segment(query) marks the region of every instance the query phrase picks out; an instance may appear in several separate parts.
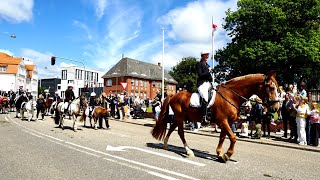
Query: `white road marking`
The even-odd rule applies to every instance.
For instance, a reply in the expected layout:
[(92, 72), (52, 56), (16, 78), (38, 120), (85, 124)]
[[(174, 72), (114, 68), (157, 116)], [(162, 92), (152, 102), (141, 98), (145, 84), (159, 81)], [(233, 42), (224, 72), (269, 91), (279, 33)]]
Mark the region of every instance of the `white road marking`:
[(76, 146), (80, 148), (81, 148), (98, 153), (111, 157), (132, 163), (132, 164), (136, 164), (142, 166), (152, 169), (157, 169), (155, 170), (161, 171), (178, 176), (189, 179), (196, 179), (196, 178), (183, 174), (179, 173), (164, 169), (150, 165), (143, 163), (128, 159), (117, 156), (110, 154), (106, 153), (96, 150), (80, 145), (75, 144), (67, 141), (65, 143)]
[(173, 180), (177, 180), (177, 179), (170, 176), (167, 176), (163, 174), (152, 171), (147, 170), (140, 168), (142, 167), (134, 166), (124, 162), (120, 162), (107, 158), (102, 158), (105, 160), (111, 161), (124, 166), (135, 169), (137, 170), (146, 172), (152, 175), (160, 177), (164, 179)]
[[(158, 171), (164, 172), (168, 174), (170, 174), (181, 177), (185, 179), (188, 179), (197, 180), (199, 179), (190, 176), (172, 171), (164, 169), (154, 166), (140, 162), (124, 158), (110, 154), (102, 152), (102, 151), (95, 150), (90, 148), (70, 142), (59, 139), (48, 135), (44, 134), (21, 125), (13, 120), (9, 117), (11, 121), (18, 125), (23, 127), (24, 128), (32, 131), (41, 135), (37, 135), (33, 133), (29, 132), (31, 134), (40, 138), (43, 138), (48, 140), (54, 142), (52, 139), (59, 141), (64, 143), (67, 144), (93, 152), (107, 156), (127, 162), (137, 165), (149, 168), (150, 169), (154, 169)], [(161, 178), (167, 177), (170, 179), (175, 179), (175, 178), (158, 173), (158, 174), (162, 176)], [(146, 171), (137, 166), (133, 166), (129, 164), (128, 165), (141, 170)], [(150, 173), (154, 171), (147, 171), (149, 174), (155, 175), (156, 173)], [(47, 138), (40, 136), (42, 135), (51, 138), (51, 139), (47, 139)], [(58, 142), (55, 142), (55, 143), (66, 146), (67, 145), (62, 144)], [(86, 151), (80, 150), (78, 151), (80, 152), (84, 152)], [(102, 158), (108, 160), (110, 160), (107, 158)], [(118, 162), (114, 160), (115, 162), (120, 163), (122, 162)], [(88, 153), (90, 152), (86, 152), (86, 154)], [(93, 154), (96, 156), (99, 156), (97, 155)], [(89, 154), (93, 155), (92, 153)]]
[(148, 150), (142, 148), (127, 146), (121, 146), (115, 147), (108, 145), (107, 146), (106, 150), (109, 151), (124, 151), (126, 149), (132, 149), (140, 151), (151, 154), (163, 157), (168, 158), (175, 160), (180, 161), (191, 164), (199, 166), (206, 166), (205, 164), (196, 162), (190, 160), (177, 157), (169, 155), (156, 152)]

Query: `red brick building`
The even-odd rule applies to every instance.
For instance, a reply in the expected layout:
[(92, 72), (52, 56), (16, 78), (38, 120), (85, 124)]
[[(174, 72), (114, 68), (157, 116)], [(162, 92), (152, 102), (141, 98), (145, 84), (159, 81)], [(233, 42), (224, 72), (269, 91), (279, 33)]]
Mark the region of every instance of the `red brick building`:
[[(162, 76), (162, 70), (161, 66), (144, 62), (129, 58), (123, 58), (102, 77), (104, 80), (104, 92), (108, 92), (112, 91), (114, 93), (120, 94), (121, 92), (126, 91), (128, 95), (138, 96), (141, 98), (153, 98), (156, 96), (156, 92), (159, 91), (161, 92)], [(164, 75), (165, 85), (165, 91), (169, 94), (176, 94), (176, 85), (179, 83), (165, 71)], [(121, 82), (128, 83), (125, 89), (122, 88)]]

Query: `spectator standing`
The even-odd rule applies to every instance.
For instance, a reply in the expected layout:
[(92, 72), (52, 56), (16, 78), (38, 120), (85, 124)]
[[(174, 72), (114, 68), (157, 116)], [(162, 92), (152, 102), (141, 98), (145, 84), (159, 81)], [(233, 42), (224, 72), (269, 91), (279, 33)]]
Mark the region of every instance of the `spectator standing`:
[(284, 130), (284, 136), (282, 137), (287, 138), (288, 124), (288, 123), (290, 120), (290, 108), (293, 103), (294, 102), (290, 99), (290, 95), (291, 94), (287, 93), (286, 92), (285, 99), (282, 104), (281, 111), (283, 124)]
[[(297, 106), (299, 102), (300, 96), (294, 96), (292, 100), (292, 103), (288, 104), (288, 106), (287, 108), (289, 112), (289, 117), (290, 133), (290, 138), (291, 142), (296, 143), (298, 138), (297, 130), (297, 126), (296, 119), (297, 112), (295, 107)], [(291, 98), (291, 94), (288, 92), (290, 95)]]
[(306, 119), (308, 114), (310, 114), (310, 110), (307, 104), (308, 98), (306, 97), (301, 97), (298, 104), (295, 108), (297, 112), (296, 117), (297, 127), (299, 139), (299, 145), (307, 145), (306, 132), (305, 127), (306, 129)]
[(252, 138), (259, 139), (261, 138), (261, 130), (262, 116), (263, 112), (262, 101), (257, 95), (254, 100), (255, 101), (252, 106), (251, 115), (253, 119), (252, 119), (255, 123), (255, 128), (256, 132), (255, 133), (252, 137)]
[(157, 120), (158, 120), (158, 117), (161, 110), (161, 105), (160, 101), (158, 97), (155, 97), (155, 98), (152, 104), (154, 115), (154, 119)]
[(317, 146), (319, 145), (319, 132), (320, 120), (318, 104), (319, 103), (313, 102), (311, 105), (310, 121), (311, 125), (310, 136), (310, 145)]

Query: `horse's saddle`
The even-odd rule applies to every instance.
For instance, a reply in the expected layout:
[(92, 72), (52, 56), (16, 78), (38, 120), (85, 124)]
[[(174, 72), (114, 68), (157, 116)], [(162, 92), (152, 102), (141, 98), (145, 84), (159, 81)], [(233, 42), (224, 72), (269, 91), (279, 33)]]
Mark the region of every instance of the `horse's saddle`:
[[(190, 106), (199, 108), (201, 107), (201, 103), (200, 99), (201, 97), (199, 93), (192, 93), (192, 95), (190, 99)], [(210, 89), (212, 90), (209, 90), (209, 102), (207, 108), (211, 107), (214, 104), (216, 95), (216, 91), (214, 89)]]

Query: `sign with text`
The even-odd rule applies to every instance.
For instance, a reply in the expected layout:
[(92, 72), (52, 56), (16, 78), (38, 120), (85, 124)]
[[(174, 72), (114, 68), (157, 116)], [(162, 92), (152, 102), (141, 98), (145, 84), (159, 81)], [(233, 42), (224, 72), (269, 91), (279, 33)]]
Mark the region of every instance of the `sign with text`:
[(125, 82), (120, 82), (120, 83), (125, 91), (127, 84), (126, 82)]

